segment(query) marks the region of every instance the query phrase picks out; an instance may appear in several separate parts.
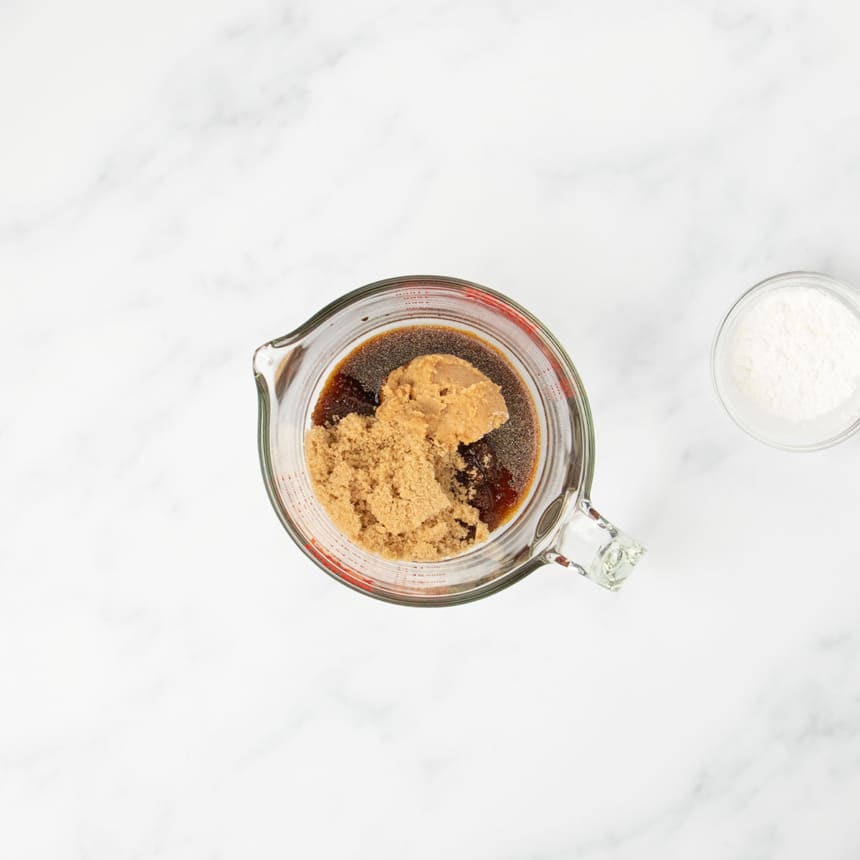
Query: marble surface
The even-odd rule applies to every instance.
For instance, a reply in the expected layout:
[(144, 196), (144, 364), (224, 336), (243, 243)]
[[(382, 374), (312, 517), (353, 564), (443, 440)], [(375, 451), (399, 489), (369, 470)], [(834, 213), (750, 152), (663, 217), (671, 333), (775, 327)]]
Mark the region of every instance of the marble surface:
[[(272, 858), (613, 858), (855, 858), (860, 856), (860, 588), (856, 544), (860, 439), (815, 455), (784, 455), (745, 438), (721, 411), (709, 382), (709, 345), (720, 315), (745, 287), (774, 272), (808, 267), (860, 284), (857, 232), (860, 195), (860, 10), (855, 2), (488, 2), (440, 3), (178, 0), (133, 4), (0, 1), (0, 513), (0, 857), (96, 860)], [(597, 423), (596, 504), (650, 549), (625, 591), (613, 596), (558, 566), (475, 605), (432, 611), (385, 606), (338, 586), (304, 559), (278, 524), (263, 490), (256, 459), (252, 350), (346, 290), (383, 276), (421, 272), (457, 275), (499, 288), (544, 317), (567, 346), (588, 386)]]

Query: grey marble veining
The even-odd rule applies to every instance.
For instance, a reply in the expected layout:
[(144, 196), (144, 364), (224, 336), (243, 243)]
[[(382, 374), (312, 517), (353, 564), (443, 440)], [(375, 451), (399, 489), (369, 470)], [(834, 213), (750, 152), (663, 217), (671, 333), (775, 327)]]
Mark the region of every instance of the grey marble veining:
[[(860, 10), (847, 2), (610, 3), (500, 2), (423, 4), (167, 0), (141, 5), (0, 2), (0, 391), (0, 857), (93, 860), (323, 857), (625, 860), (629, 858), (854, 858), (860, 855), (860, 583), (856, 553), (858, 441), (814, 455), (782, 455), (743, 437), (721, 411), (709, 384), (708, 355), (716, 322), (741, 290), (773, 272), (808, 267), (860, 283), (856, 233), (860, 195)], [(251, 351), (350, 288), (386, 276), (418, 271), (463, 276), (505, 291), (547, 321), (570, 352), (588, 387), (597, 426), (596, 504), (650, 549), (625, 591), (615, 596), (549, 567), (486, 602), (427, 612), (381, 605), (338, 587), (297, 552), (271, 512), (257, 469)]]

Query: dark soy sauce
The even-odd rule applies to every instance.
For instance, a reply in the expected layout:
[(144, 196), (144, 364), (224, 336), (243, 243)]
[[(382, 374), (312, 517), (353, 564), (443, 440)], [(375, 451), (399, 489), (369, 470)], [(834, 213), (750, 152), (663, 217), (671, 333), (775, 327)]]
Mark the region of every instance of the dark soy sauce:
[(327, 380), (312, 414), (312, 424), (324, 426), (335, 423), (348, 414), (373, 415), (379, 402), (378, 394), (383, 381), (391, 371), (421, 355), (441, 353), (454, 355), (469, 362), (499, 385), (510, 415), (506, 423), (476, 442), (458, 448), (466, 464), (456, 479), (475, 493), (469, 502), (480, 511), (480, 517), (492, 531), (508, 519), (528, 492), (537, 462), (539, 438), (538, 422), (530, 393), (517, 372), (501, 354), (476, 336), (457, 330), (439, 326), (415, 326), (384, 333), (365, 341), (341, 361)]

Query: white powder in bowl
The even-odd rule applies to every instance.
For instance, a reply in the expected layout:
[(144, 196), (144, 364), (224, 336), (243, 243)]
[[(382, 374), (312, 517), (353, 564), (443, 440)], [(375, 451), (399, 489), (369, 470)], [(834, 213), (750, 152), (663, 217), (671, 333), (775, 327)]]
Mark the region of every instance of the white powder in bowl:
[(793, 286), (767, 292), (741, 314), (732, 344), (730, 360), (733, 376), (742, 392), (765, 411), (790, 421), (799, 422), (817, 418), (836, 409), (851, 398), (860, 380), (860, 320), (842, 301), (814, 287)]

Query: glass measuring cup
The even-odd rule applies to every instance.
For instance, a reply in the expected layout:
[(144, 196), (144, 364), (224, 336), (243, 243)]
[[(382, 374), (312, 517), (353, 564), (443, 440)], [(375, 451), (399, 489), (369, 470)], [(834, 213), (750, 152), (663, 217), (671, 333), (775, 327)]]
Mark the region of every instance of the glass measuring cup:
[[(621, 586), (645, 550), (642, 545), (619, 530), (593, 507), (590, 497), (594, 463), (594, 428), (585, 390), (570, 359), (551, 333), (530, 313), (500, 293), (467, 281), (448, 277), (418, 276), (387, 279), (358, 289), (334, 301), (293, 332), (257, 348), (252, 361), (259, 395), (258, 442), (262, 471), (269, 498), (285, 529), (310, 559), (336, 579), (357, 590), (394, 603), (417, 605), (451, 605), (484, 597), (515, 582), (545, 564), (559, 563), (614, 591)], [(304, 439), (316, 401), (333, 368), (367, 338), (396, 328), (441, 324), (476, 336), (495, 347), (513, 365), (533, 398), (540, 435), (538, 462), (529, 492), (509, 521), (490, 534), (490, 539), (460, 555), (440, 561), (416, 563), (382, 559), (351, 543), (333, 524), (313, 493), (305, 462)]]

